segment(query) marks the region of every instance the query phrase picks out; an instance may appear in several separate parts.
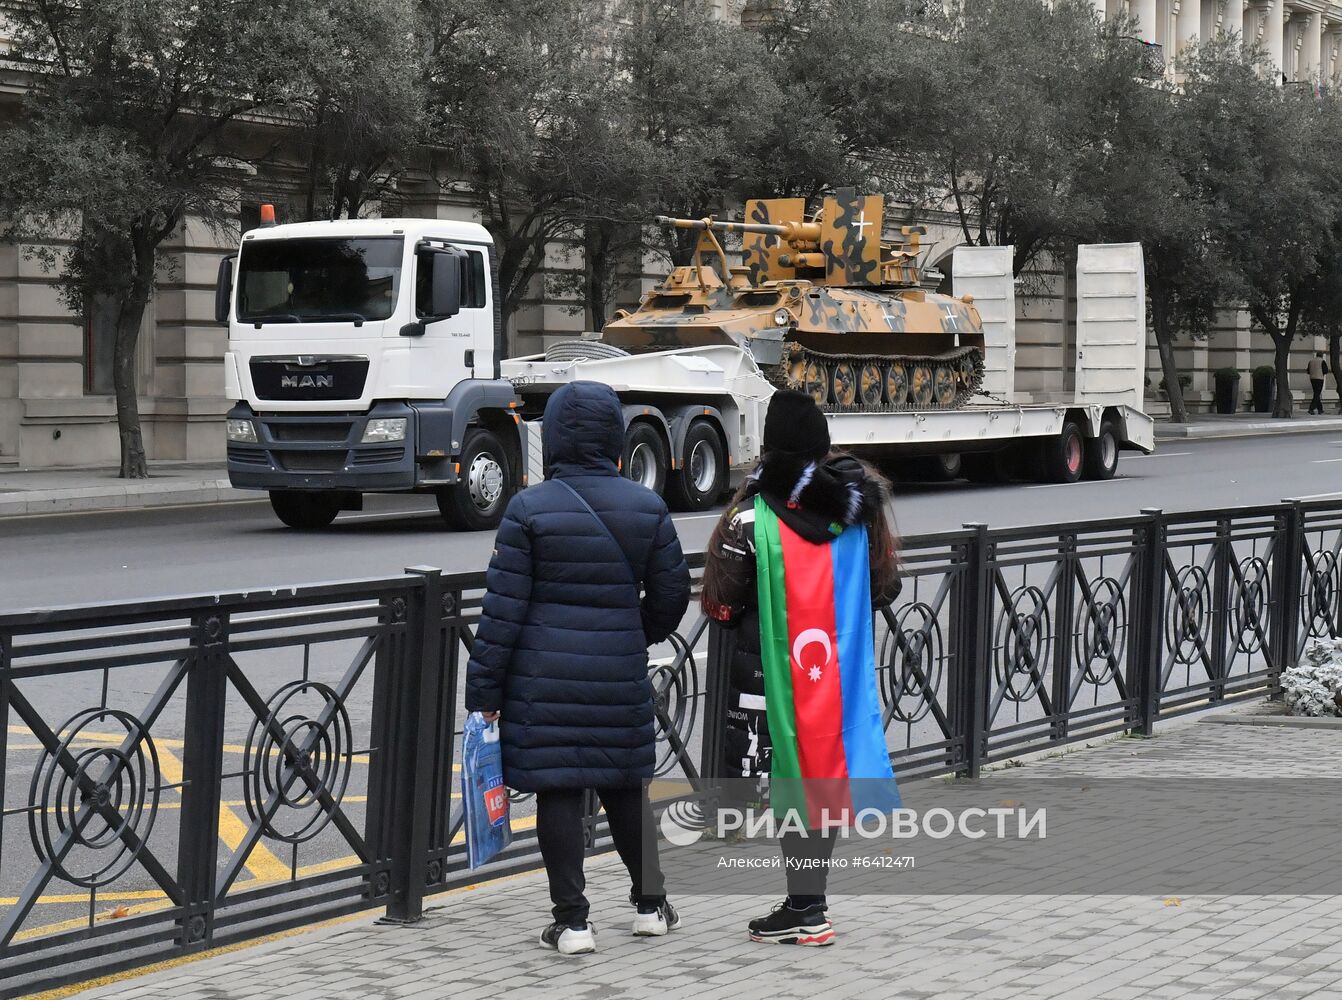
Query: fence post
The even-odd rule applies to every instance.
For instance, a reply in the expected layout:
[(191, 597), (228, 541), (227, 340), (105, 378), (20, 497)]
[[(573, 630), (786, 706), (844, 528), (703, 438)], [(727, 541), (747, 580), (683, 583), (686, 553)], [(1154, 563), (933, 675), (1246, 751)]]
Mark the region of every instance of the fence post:
[(1133, 603), (1134, 639), (1131, 646), (1129, 685), (1135, 694), (1137, 703), (1137, 731), (1144, 736), (1152, 736), (1158, 711), (1162, 669), (1161, 656), (1164, 598), (1164, 568), (1166, 537), (1163, 510), (1158, 508), (1145, 508), (1140, 512), (1148, 520), (1139, 530), (1140, 558), (1139, 578), (1141, 583)]
[(431, 738), (436, 704), (434, 695), (442, 662), (442, 601), (441, 570), (430, 567), (410, 567), (405, 572), (420, 579), (419, 585), (412, 593), (408, 616), (408, 640), (405, 645), (405, 661), (397, 673), (403, 689), (396, 693), (396, 728), (391, 737), (395, 748), (395, 772), (391, 837), (391, 881), (385, 921), (410, 924), (421, 919), (427, 872), (427, 855), (434, 772), (432, 757), (438, 742)]
[(1299, 501), (1283, 500), (1284, 508), (1277, 517), (1280, 534), (1272, 568), (1272, 593), (1277, 599), (1268, 602), (1273, 643), (1271, 662), (1269, 666), (1269, 691), (1272, 698), (1281, 697), (1281, 672), (1296, 664), (1300, 643), (1302, 588), (1305, 565), (1305, 533), (1304, 512)]
[(1230, 657), (1229, 633), (1230, 629), (1230, 600), (1231, 562), (1235, 557), (1231, 539), (1232, 525), (1229, 516), (1220, 516), (1216, 522), (1215, 553), (1213, 563), (1213, 590), (1211, 622), (1213, 628), (1211, 650), (1215, 674), (1209, 689), (1209, 702), (1216, 703), (1224, 700), (1224, 682)]
[(986, 753), (986, 735), (988, 688), (992, 651), (992, 634), (989, 611), (991, 603), (988, 527), (980, 523), (965, 523), (964, 528), (974, 533), (967, 541), (963, 584), (960, 590), (959, 624), (957, 638), (961, 655), (954, 660), (959, 676), (956, 691), (955, 729), (964, 739), (965, 756), (960, 774), (971, 779), (979, 777)]
[[(1073, 653), (1071, 640), (1076, 630), (1076, 587), (1078, 538), (1076, 532), (1068, 532), (1059, 537), (1059, 558), (1060, 568), (1055, 601), (1056, 614), (1052, 631), (1053, 644), (1052, 683), (1050, 694), (1053, 717), (1050, 728), (1052, 741), (1062, 741), (1067, 738), (1069, 731)], [(1086, 617), (1081, 629), (1089, 627), (1092, 610), (1088, 607), (1082, 611)]]
[(213, 936), (215, 887), (218, 870), (219, 821), (222, 793), (229, 621), (228, 613), (205, 612), (192, 617), (191, 661), (187, 669), (182, 766), (181, 808), (179, 821), (177, 879), (184, 897), (183, 916), (178, 922), (177, 944), (188, 951), (205, 947)]

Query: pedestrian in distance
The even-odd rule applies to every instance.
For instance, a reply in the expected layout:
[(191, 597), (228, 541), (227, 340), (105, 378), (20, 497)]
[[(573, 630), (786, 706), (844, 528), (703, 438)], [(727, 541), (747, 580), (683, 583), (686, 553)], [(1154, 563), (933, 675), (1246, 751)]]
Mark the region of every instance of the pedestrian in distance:
[(594, 790), (604, 807), (614, 845), (630, 874), (633, 935), (660, 937), (679, 926), (680, 918), (666, 898), (657, 853), (656, 832), (645, 782), (652, 777), (655, 759), (654, 711), (647, 649), (665, 640), (679, 624), (689, 602), (690, 578), (672, 519), (661, 497), (620, 475), (625, 426), (619, 397), (606, 385), (580, 381), (561, 387), (548, 401), (541, 430), (546, 481), (514, 495), (504, 513), (488, 572), (482, 615), (467, 670), (465, 708), (499, 720), (505, 784), (517, 790), (536, 793), (536, 833), (549, 881), (554, 920), (540, 935), (541, 944), (567, 955), (595, 952), (596, 938), (585, 895), (583, 814), (584, 790)]
[[(787, 389), (775, 392), (767, 410), (760, 461), (717, 524), (708, 545), (702, 602), (706, 614), (735, 632), (729, 677), (724, 762), (727, 777), (768, 784), (771, 810), (777, 817), (787, 782), (795, 789), (788, 799), (806, 805), (796, 787), (806, 781), (804, 800), (840, 796), (850, 809), (858, 807), (858, 785), (889, 791), (884, 805), (899, 806), (876, 693), (872, 608), (890, 604), (899, 592), (896, 536), (887, 514), (889, 483), (865, 463), (831, 448), (827, 422), (809, 395)], [(769, 914), (748, 923), (748, 936), (755, 942), (829, 946), (835, 934), (827, 913), (825, 872), (835, 845), (835, 828), (813, 827), (814, 809), (804, 832), (785, 829), (780, 838), (787, 874), (788, 897)]]
[(1307, 371), (1312, 390), (1312, 397), (1308, 413), (1312, 415), (1317, 413), (1321, 415), (1325, 412), (1322, 397), (1326, 376), (1330, 373), (1329, 367), (1323, 356), (1322, 352), (1315, 352), (1314, 357), (1308, 362)]

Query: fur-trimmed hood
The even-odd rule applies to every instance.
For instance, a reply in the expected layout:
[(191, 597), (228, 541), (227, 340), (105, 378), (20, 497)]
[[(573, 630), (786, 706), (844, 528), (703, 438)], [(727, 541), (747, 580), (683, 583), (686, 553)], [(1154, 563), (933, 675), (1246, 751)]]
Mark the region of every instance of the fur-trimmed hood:
[(819, 463), (770, 451), (753, 474), (754, 492), (759, 492), (778, 516), (803, 538), (816, 543), (831, 540), (846, 526), (870, 521), (883, 510), (889, 497), (889, 483), (850, 455), (833, 454)]

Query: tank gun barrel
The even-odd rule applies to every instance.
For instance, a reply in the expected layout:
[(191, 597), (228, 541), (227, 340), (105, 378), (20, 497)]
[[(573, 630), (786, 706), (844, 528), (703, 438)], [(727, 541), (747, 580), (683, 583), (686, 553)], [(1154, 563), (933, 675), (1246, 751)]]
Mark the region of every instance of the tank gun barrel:
[(701, 219), (690, 219), (665, 216), (657, 216), (654, 220), (656, 224), (670, 228), (693, 230), (708, 230), (727, 233), (751, 233), (777, 236), (788, 242), (799, 241), (814, 242), (820, 239), (820, 227), (819, 223), (791, 222), (772, 224), (720, 221), (711, 218)]

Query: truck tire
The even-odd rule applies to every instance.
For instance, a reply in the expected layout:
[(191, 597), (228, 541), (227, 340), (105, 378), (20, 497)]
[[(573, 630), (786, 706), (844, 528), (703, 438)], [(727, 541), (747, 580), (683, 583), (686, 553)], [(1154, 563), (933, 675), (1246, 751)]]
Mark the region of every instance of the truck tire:
[(336, 496), (314, 491), (274, 490), (269, 492), (270, 503), (276, 516), (288, 527), (303, 530), (317, 530), (330, 526), (340, 510), (340, 501)]
[(1080, 479), (1084, 469), (1085, 442), (1079, 426), (1071, 420), (1066, 420), (1057, 438), (1048, 439), (1044, 442), (1042, 460), (1043, 470), (1048, 481), (1055, 483), (1074, 483)]
[(1098, 437), (1085, 442), (1085, 476), (1089, 479), (1102, 481), (1111, 479), (1115, 474), (1119, 460), (1119, 448), (1117, 432), (1113, 423), (1107, 419), (1102, 422)]
[(674, 510), (701, 511), (713, 506), (725, 486), (727, 479), (727, 462), (721, 440), (714, 426), (706, 420), (697, 420), (688, 428), (676, 468), (668, 477), (666, 498), (669, 506)]
[(458, 482), (437, 492), (437, 501), (440, 513), (448, 527), (458, 530), (474, 531), (491, 530), (497, 527), (515, 487), (511, 462), (506, 449), (495, 434), (482, 428), (473, 428), (467, 432), (461, 455)]
[(630, 425), (626, 433), (623, 458), (621, 471), (625, 477), (639, 483), (661, 495), (666, 487), (668, 463), (666, 449), (661, 436), (655, 428), (646, 422), (638, 422)]

